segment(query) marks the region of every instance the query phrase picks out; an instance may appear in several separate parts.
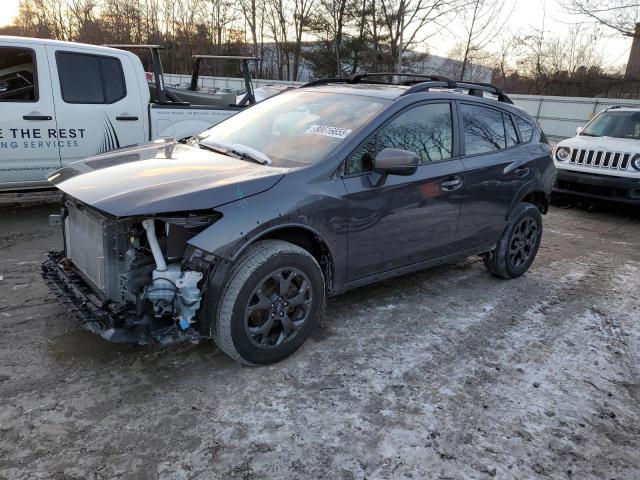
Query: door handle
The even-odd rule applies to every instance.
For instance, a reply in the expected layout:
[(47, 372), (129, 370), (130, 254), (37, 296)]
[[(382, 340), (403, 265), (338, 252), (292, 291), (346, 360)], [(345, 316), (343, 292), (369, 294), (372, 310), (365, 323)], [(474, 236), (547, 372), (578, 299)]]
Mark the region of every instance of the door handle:
[(458, 177), (449, 177), (448, 179), (440, 183), (441, 188), (444, 190), (449, 191), (453, 191), (459, 189), (462, 185), (462, 180)]
[(139, 117), (135, 116), (117, 116), (116, 119), (118, 121), (137, 121)]
[(33, 121), (45, 121), (52, 120), (52, 116), (40, 115), (24, 115), (23, 118), (24, 120)]
[(523, 178), (529, 175), (530, 171), (531, 170), (527, 167), (522, 166), (515, 169), (514, 172), (515, 175), (521, 178)]

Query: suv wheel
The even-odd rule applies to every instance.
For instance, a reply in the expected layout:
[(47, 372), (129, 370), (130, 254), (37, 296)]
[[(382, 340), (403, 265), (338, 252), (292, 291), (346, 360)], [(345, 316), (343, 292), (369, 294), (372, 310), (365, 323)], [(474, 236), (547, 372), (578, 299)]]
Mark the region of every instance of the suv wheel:
[(535, 205), (528, 203), (520, 203), (513, 211), (510, 216), (505, 229), (494, 251), (483, 255), (484, 265), (489, 272), (496, 276), (508, 279), (519, 277), (527, 271), (535, 259), (540, 245), (542, 233), (542, 216), (539, 210)]
[(315, 258), (303, 249), (290, 243), (278, 240), (264, 240), (250, 246), (234, 265), (219, 300), (216, 317), (212, 325), (212, 337), (217, 346), (231, 358), (248, 365), (265, 364), (276, 362), (290, 355), (304, 342), (323, 313), (326, 299), (323, 273)]

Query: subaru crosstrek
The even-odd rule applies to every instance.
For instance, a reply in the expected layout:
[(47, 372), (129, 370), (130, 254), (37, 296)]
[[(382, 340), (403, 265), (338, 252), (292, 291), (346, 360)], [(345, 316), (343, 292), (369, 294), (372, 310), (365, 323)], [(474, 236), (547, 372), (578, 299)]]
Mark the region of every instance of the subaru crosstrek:
[(86, 328), (116, 342), (160, 343), (211, 338), (225, 354), (245, 364), (268, 364), (288, 356), (304, 342), (323, 313), (327, 297), (355, 287), (473, 255), (481, 255), (490, 274), (511, 279), (526, 272), (536, 257), (555, 173), (550, 146), (535, 122), (494, 85), (459, 83), (440, 77), (411, 76), (399, 82), (399, 76), (359, 75), (348, 78), (317, 81), (252, 106), (185, 143), (165, 142), (123, 149), (66, 166), (48, 177), (64, 193), (62, 211), (51, 220), (63, 224), (64, 251), (52, 252), (43, 265), (43, 278)]

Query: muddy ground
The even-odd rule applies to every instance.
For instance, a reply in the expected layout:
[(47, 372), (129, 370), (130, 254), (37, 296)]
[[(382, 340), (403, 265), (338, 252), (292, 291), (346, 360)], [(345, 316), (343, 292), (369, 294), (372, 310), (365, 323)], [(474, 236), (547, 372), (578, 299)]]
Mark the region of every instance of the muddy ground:
[(579, 208), (555, 209), (547, 216), (542, 248), (533, 269), (522, 278), (507, 282), (489, 277), (477, 258), (359, 289), (329, 301), (325, 320), (299, 352), (287, 360), (271, 367), (249, 368), (234, 363), (209, 344), (162, 351), (113, 345), (78, 329), (39, 279), (39, 261), (45, 252), (62, 244), (58, 229), (47, 225), (48, 207), (2, 210), (0, 221), (0, 478), (105, 479), (262, 479), (266, 478), (309, 479), (459, 479), (511, 478), (639, 479), (640, 467), (640, 216)]

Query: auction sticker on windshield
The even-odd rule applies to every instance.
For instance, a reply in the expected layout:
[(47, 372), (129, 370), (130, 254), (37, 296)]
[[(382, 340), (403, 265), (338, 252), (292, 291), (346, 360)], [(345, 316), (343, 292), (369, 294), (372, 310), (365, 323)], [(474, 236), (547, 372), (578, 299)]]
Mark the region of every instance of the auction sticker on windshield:
[(307, 129), (305, 133), (325, 136), (343, 139), (347, 137), (353, 130), (342, 128), (329, 126), (314, 124)]

